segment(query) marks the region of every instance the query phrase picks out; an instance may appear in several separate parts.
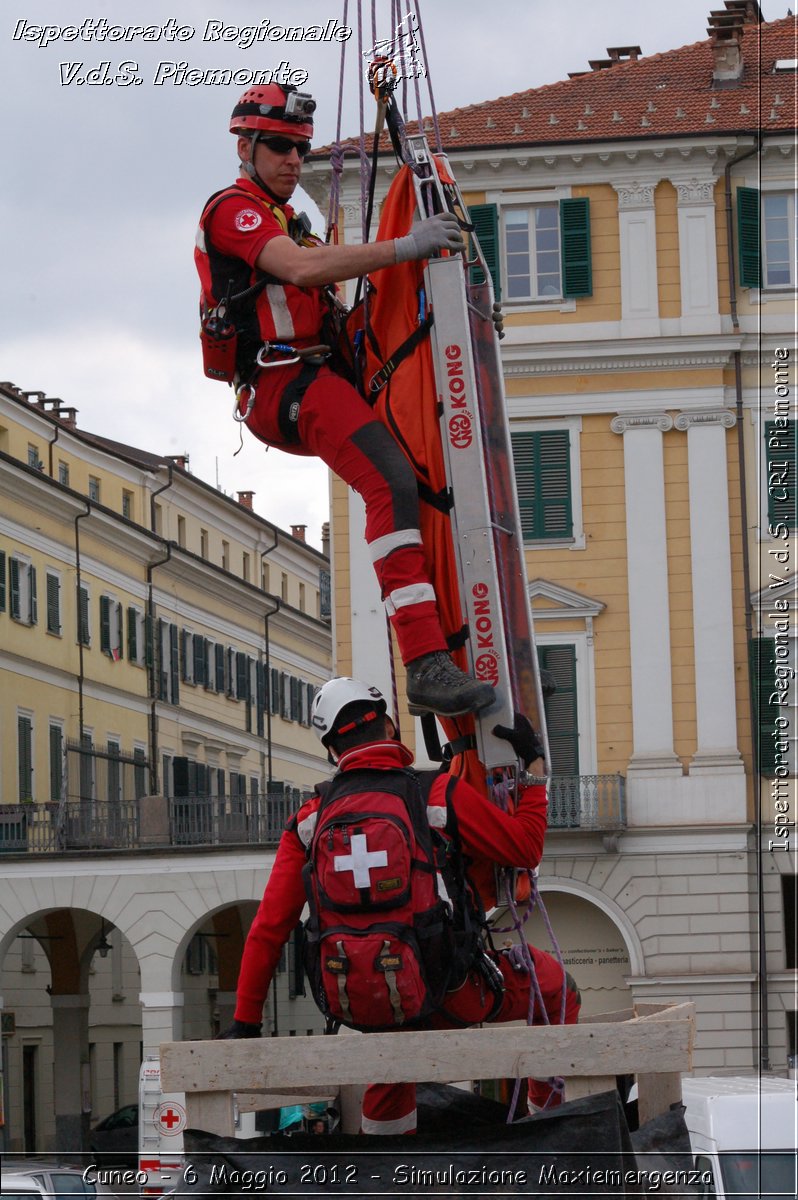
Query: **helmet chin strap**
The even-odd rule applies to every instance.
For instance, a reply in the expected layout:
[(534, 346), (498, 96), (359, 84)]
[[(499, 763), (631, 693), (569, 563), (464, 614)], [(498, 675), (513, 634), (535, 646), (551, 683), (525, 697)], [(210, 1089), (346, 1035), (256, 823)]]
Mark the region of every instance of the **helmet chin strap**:
[(250, 161), (241, 160), (241, 168), (249, 178), (269, 196), (272, 200), (281, 205), (287, 203), (286, 199), (277, 195), (263, 180), (259, 175), (254, 165), (254, 158), (255, 148), (260, 131), (254, 130), (250, 140)]

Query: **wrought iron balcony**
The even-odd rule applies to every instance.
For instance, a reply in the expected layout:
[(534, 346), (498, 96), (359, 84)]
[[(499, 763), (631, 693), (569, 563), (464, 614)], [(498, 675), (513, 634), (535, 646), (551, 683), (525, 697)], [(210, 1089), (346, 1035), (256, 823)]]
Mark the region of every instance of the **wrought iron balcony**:
[(301, 802), (296, 789), (290, 793), (264, 794), (228, 797), (145, 798), (114, 802), (81, 799), (56, 802), (0, 805), (0, 854), (112, 850), (142, 850), (229, 845), (234, 844), (276, 846), (286, 822)]
[(626, 828), (625, 779), (621, 774), (604, 775), (553, 776), (549, 782), (549, 805), (548, 820), (549, 828), (558, 830), (575, 829), (586, 831), (617, 831)]

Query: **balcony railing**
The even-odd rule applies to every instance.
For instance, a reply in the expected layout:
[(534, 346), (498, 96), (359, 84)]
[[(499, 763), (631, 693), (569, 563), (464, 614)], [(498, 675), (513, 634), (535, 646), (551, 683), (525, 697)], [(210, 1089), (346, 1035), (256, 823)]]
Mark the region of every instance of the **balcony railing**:
[(296, 796), (279, 793), (216, 798), (204, 797), (170, 798), (152, 797), (115, 803), (88, 800), (0, 805), (0, 853), (32, 853), (83, 850), (122, 850), (153, 849), (183, 846), (256, 845), (276, 845), (286, 822), (301, 802)]
[[(287, 820), (301, 803), (295, 788), (292, 794), (279, 793), (226, 797), (145, 798), (140, 801), (105, 802), (88, 800), (0, 805), (0, 853), (34, 853), (60, 851), (163, 849), (174, 847), (207, 847), (233, 845), (276, 846)], [(617, 831), (626, 827), (624, 778), (620, 775), (583, 775), (579, 776), (554, 776), (549, 783), (549, 828), (558, 830)]]
[(625, 779), (620, 774), (608, 775), (553, 776), (549, 782), (549, 805), (548, 822), (551, 829), (579, 829), (587, 831), (614, 831), (626, 828)]

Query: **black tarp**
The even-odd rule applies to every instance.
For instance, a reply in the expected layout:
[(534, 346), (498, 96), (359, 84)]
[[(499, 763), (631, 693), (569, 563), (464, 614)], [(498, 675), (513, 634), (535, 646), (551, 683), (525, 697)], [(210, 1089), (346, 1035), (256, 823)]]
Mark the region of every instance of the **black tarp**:
[[(417, 1136), (369, 1137), (346, 1135), (279, 1134), (244, 1140), (223, 1138), (192, 1129), (184, 1134), (186, 1152), (192, 1166), (179, 1196), (217, 1195), (248, 1196), (261, 1191), (277, 1196), (354, 1195), (461, 1195), (474, 1197), (503, 1194), (535, 1197), (605, 1195), (638, 1195), (647, 1190), (647, 1153), (656, 1151), (660, 1172), (669, 1153), (683, 1151), (686, 1132), (680, 1112), (667, 1113), (651, 1140), (644, 1128), (635, 1135), (642, 1154), (637, 1158), (617, 1092), (600, 1093), (507, 1126), (504, 1106), (449, 1086), (419, 1085), (419, 1123)], [(658, 1180), (653, 1190), (673, 1191)]]

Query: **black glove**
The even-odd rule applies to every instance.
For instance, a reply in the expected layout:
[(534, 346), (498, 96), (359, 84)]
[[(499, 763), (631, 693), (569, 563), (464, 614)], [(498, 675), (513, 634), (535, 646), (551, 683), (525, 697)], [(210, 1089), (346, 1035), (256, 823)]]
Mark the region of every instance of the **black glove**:
[(492, 731), (495, 736), (508, 741), (525, 769), (538, 758), (544, 757), (544, 749), (540, 736), (526, 716), (519, 712), (514, 712), (514, 724), (512, 728), (498, 725), (494, 727)]
[(261, 1036), (261, 1025), (243, 1022), (235, 1018), (229, 1028), (217, 1035), (217, 1040), (230, 1040), (248, 1038), (256, 1038)]

